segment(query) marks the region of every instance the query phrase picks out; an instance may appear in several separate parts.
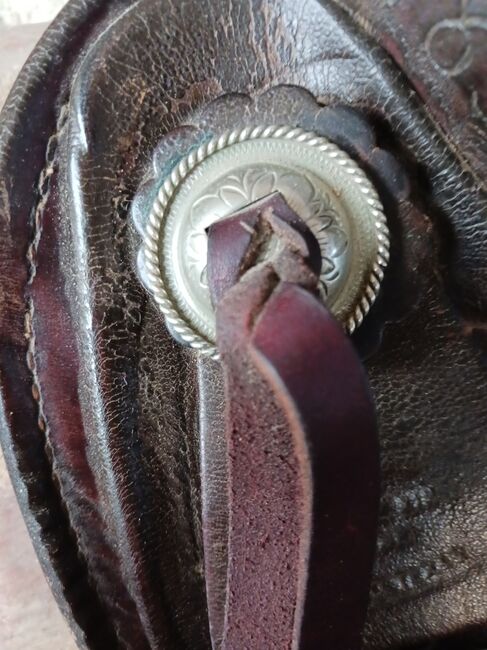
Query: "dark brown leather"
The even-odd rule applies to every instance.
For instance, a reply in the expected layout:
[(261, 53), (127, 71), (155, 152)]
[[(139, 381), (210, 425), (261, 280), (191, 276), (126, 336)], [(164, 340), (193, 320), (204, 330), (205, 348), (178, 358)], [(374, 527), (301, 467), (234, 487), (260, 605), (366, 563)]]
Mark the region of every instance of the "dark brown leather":
[[(229, 504), (228, 563), (222, 648), (329, 648), (349, 650), (359, 649), (366, 614), (376, 536), (379, 495), (379, 466), (375, 415), (363, 370), (344, 330), (325, 309), (317, 294), (321, 265), (320, 248), (313, 234), (277, 193), (209, 227), (208, 279), (217, 319), (217, 339), (225, 380)], [(258, 264), (262, 249), (273, 235), (281, 244), (269, 260)], [(210, 629), (220, 632), (220, 621), (210, 621)], [(213, 528), (211, 520), (203, 519), (204, 528)], [(213, 638), (213, 647), (220, 647), (217, 639)]]
[[(483, 30), (487, 16), (484, 2), (414, 3), (410, 0), (276, 2), (75, 0), (68, 5), (27, 64), (2, 114), (0, 142), (0, 365), (2, 442), (23, 510), (50, 582), (81, 643), (93, 648), (209, 648), (200, 520), (199, 435), (219, 428), (218, 419), (204, 420), (217, 409), (198, 403), (201, 395), (219, 391), (218, 372), (173, 341), (137, 278), (135, 255), (141, 239), (129, 216), (131, 203), (143, 184), (167, 166), (166, 150), (177, 156), (192, 142), (222, 129), (256, 121), (289, 122), (321, 132), (348, 149), (378, 183), (393, 234), (392, 260), (380, 301), (353, 340), (365, 359), (380, 422), (383, 486), (378, 551), (366, 637), (367, 648), (394, 649), (429, 643), (462, 648), (481, 643), (487, 617), (485, 537), (487, 490), (485, 430), (487, 423), (485, 353), (486, 278), (485, 121), (486, 84)], [(452, 73), (465, 33), (474, 56)], [(323, 108), (340, 104), (359, 108), (375, 128), (346, 109)], [(464, 10), (460, 28), (434, 29), (444, 19), (456, 21)], [(171, 134), (156, 157), (163, 136)], [(398, 159), (406, 174), (391, 165)]]

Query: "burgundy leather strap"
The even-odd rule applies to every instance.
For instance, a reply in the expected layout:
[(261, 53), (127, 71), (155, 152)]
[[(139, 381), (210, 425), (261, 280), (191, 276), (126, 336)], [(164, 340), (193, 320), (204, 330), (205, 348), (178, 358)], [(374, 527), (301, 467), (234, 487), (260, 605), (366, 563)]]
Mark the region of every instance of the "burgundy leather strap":
[[(363, 369), (347, 336), (316, 295), (320, 266), (319, 248), (312, 234), (278, 194), (210, 227), (208, 277), (217, 315), (217, 341), (222, 360), (225, 383), (229, 510), (227, 585), (222, 649), (313, 648), (336, 650), (358, 650), (366, 612), (371, 568), (375, 546), (379, 485), (378, 452), (374, 411)], [(264, 249), (271, 258), (260, 263)]]

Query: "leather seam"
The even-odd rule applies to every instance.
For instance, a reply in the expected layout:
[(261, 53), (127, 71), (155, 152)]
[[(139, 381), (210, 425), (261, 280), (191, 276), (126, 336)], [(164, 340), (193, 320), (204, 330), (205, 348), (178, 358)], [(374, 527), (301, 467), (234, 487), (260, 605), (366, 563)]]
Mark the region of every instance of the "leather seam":
[[(53, 458), (53, 452), (48, 438), (49, 426), (44, 412), (42, 392), (37, 372), (36, 355), (36, 338), (34, 324), (35, 306), (33, 296), (29, 295), (27, 299), (27, 308), (25, 314), (25, 334), (27, 345), (26, 363), (32, 379), (32, 396), (37, 406), (38, 413), (37, 426), (44, 439), (44, 451), (51, 470), (52, 485), (66, 516), (68, 524), (63, 526), (68, 533), (69, 538), (76, 540), (75, 545), (77, 563), (86, 575), (86, 583), (91, 593), (95, 594), (99, 603), (103, 602), (99, 591), (90, 579), (88, 565), (78, 542), (78, 537), (72, 524), (68, 508), (62, 493), (61, 483), (54, 467)], [(47, 141), (45, 153), (45, 164), (40, 173), (36, 187), (38, 195), (33, 207), (33, 234), (27, 249), (26, 257), (28, 265), (28, 276), (26, 284), (26, 293), (33, 283), (37, 272), (37, 251), (42, 237), (43, 221), (43, 213), (50, 194), (51, 177), (57, 168), (59, 140), (68, 121), (69, 106), (66, 102), (61, 108), (56, 124), (56, 128)], [(108, 625), (117, 638), (118, 643), (121, 643), (119, 632), (114, 625)], [(68, 599), (68, 601), (74, 620), (76, 620), (74, 609)], [(87, 641), (85, 626), (81, 626), (85, 642)]]

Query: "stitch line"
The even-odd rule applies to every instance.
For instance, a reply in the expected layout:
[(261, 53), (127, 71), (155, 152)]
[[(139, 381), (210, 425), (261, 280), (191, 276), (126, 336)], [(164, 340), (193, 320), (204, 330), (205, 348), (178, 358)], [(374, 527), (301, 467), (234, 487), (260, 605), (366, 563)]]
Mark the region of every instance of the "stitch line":
[[(27, 343), (26, 363), (32, 379), (32, 396), (37, 406), (38, 412), (37, 426), (44, 437), (44, 447), (46, 456), (51, 469), (51, 474), (56, 493), (67, 517), (70, 536), (76, 540), (76, 556), (85, 569), (88, 588), (96, 595), (99, 602), (103, 602), (98, 589), (89, 579), (89, 571), (87, 562), (83, 555), (80, 560), (80, 549), (76, 532), (73, 527), (69, 513), (60, 487), (61, 483), (57, 476), (52, 462), (53, 454), (48, 435), (49, 429), (44, 410), (42, 394), (38, 374), (35, 354), (36, 350), (36, 338), (34, 326), (35, 307), (33, 297), (29, 296), (27, 300), (24, 324)], [(38, 195), (33, 214), (33, 235), (27, 250), (26, 257), (28, 264), (28, 276), (26, 284), (26, 290), (32, 285), (36, 276), (38, 263), (37, 254), (42, 235), (43, 219), (43, 213), (50, 195), (51, 179), (57, 167), (57, 157), (59, 140), (68, 121), (69, 109), (69, 103), (62, 105), (56, 124), (56, 131), (49, 137), (46, 147), (45, 164), (39, 176), (37, 187)], [(119, 642), (121, 641), (117, 627), (109, 624)], [(85, 629), (80, 626), (81, 632), (85, 634)]]

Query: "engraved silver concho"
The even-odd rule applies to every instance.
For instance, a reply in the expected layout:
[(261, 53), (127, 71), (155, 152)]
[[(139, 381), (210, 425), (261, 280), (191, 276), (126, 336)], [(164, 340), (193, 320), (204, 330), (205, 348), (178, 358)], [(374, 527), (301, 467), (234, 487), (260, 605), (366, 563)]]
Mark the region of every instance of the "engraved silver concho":
[(382, 206), (374, 187), (361, 169), (347, 154), (325, 138), (304, 130), (287, 126), (255, 126), (227, 132), (204, 143), (178, 162), (163, 182), (153, 203), (144, 237), (142, 261), (145, 281), (164, 315), (168, 325), (177, 338), (207, 355), (216, 357), (215, 338), (215, 316), (210, 300), (206, 276), (207, 256), (207, 228), (212, 223), (275, 191), (280, 191), (291, 207), (305, 220), (320, 244), (323, 262), (319, 288), (324, 301), (350, 333), (360, 324), (377, 296), (389, 257), (389, 234)]

